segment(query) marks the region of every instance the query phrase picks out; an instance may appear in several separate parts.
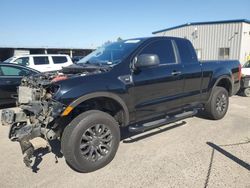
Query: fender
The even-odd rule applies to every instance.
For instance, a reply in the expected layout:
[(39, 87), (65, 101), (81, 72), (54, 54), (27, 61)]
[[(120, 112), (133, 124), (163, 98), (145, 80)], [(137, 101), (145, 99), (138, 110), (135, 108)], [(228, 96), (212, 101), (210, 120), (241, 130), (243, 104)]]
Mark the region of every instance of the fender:
[(106, 97), (114, 100), (119, 104), (120, 104), (123, 110), (124, 110), (125, 116), (125, 125), (128, 125), (129, 123), (129, 111), (124, 101), (117, 95), (113, 93), (109, 92), (94, 92), (80, 97), (75, 100), (71, 103), (68, 105), (72, 108), (71, 110), (73, 109), (81, 103), (90, 99), (98, 97)]
[(231, 85), (231, 87), (229, 91), (229, 95), (231, 95), (233, 86), (233, 82), (231, 77), (227, 75), (223, 75), (219, 77), (215, 83), (212, 89), (214, 89), (215, 86), (223, 79), (228, 79)]
[(226, 75), (223, 75), (221, 76), (217, 79), (209, 93), (210, 93), (209, 96), (209, 100), (207, 101), (210, 101), (212, 94), (211, 96), (212, 92), (219, 82), (223, 79), (228, 79), (231, 85), (231, 87), (229, 91), (229, 95), (231, 95), (233, 86), (232, 78), (230, 76)]

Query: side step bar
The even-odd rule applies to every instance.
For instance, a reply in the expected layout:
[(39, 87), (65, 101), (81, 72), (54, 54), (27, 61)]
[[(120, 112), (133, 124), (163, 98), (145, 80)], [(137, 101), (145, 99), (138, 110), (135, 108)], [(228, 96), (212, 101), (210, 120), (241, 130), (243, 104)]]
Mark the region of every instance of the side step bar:
[(195, 109), (192, 111), (188, 111), (178, 114), (171, 116), (166, 116), (165, 118), (142, 124), (138, 125), (133, 125), (129, 126), (129, 131), (132, 132), (144, 132), (144, 131), (159, 127), (160, 126), (166, 125), (166, 124), (178, 121), (186, 118), (191, 117), (197, 114), (199, 110)]

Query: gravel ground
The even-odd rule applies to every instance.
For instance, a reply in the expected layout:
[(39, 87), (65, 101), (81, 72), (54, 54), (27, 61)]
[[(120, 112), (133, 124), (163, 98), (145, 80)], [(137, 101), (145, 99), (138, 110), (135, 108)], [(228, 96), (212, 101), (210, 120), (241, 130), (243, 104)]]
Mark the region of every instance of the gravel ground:
[(109, 188), (116, 187), (190, 187), (220, 187), (246, 187), (250, 188), (250, 98), (235, 96), (230, 99), (230, 105), (229, 110), (225, 118), (219, 121), (214, 121), (203, 119), (196, 117), (187, 119), (182, 122), (167, 125), (149, 132), (126, 138), (121, 142), (116, 156), (112, 162), (106, 167), (95, 172), (85, 174), (76, 172), (67, 165), (63, 157), (59, 158), (57, 163), (55, 163), (55, 157), (52, 153), (48, 153), (38, 158), (33, 170), (26, 168), (22, 162), (22, 155), (18, 143), (10, 142), (7, 137), (8, 131), (8, 127), (0, 126), (0, 144), (1, 152), (0, 159), (1, 163), (0, 174), (0, 187), (86, 187), (90, 188), (95, 187)]

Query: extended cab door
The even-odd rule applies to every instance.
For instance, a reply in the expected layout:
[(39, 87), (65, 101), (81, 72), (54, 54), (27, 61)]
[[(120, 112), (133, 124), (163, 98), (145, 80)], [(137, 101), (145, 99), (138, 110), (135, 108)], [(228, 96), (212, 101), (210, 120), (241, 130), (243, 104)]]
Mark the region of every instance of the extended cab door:
[(134, 103), (136, 112), (136, 116), (137, 120), (141, 120), (156, 116), (162, 115), (171, 110), (176, 109), (182, 106), (181, 100), (181, 96), (183, 89), (184, 82), (182, 75), (183, 68), (181, 64), (178, 64), (176, 55), (172, 41), (168, 39), (159, 39), (155, 41), (150, 43), (140, 51), (137, 55), (138, 56), (142, 54), (153, 54), (158, 56), (160, 61), (159, 65), (151, 67), (140, 68), (132, 73), (132, 77), (134, 84)]
[(180, 39), (176, 39), (175, 42), (177, 47), (180, 60), (181, 64), (183, 64), (183, 66), (182, 75), (184, 80), (183, 95), (183, 99), (182, 101), (183, 105), (194, 105), (199, 104), (201, 95), (202, 74), (202, 68), (200, 63), (198, 62), (195, 50), (194, 49), (191, 42), (187, 40)]

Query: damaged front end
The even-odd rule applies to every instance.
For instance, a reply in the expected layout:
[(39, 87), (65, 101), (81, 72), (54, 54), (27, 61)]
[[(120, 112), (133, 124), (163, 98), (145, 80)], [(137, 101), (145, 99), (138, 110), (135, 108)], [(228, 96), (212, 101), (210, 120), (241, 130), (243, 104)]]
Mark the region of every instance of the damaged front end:
[(24, 162), (26, 166), (30, 167), (32, 162), (31, 157), (32, 159), (33, 154), (36, 149), (49, 147), (50, 149), (49, 141), (55, 139), (59, 138), (60, 134), (60, 129), (57, 127), (55, 122), (58, 118), (64, 109), (64, 105), (57, 101), (53, 100), (53, 95), (58, 91), (58, 86), (53, 83), (53, 79), (59, 78), (57, 74), (44, 74), (42, 75), (34, 76), (27, 78), (23, 78), (22, 82), (18, 89), (18, 109), (14, 111), (15, 110), (7, 109), (2, 111), (2, 124), (6, 124), (10, 125), (9, 137), (12, 141), (16, 141), (20, 143), (21, 149), (24, 155)]
[[(24, 155), (24, 163), (30, 168), (32, 161), (31, 159), (35, 150), (39, 148), (44, 148), (49, 147), (51, 150), (50, 141), (60, 138), (62, 131), (70, 119), (69, 112), (69, 105), (67, 107), (56, 99), (61, 93), (64, 80), (67, 80), (86, 76), (92, 74), (97, 74), (109, 71), (111, 67), (107, 66), (85, 65), (71, 65), (73, 66), (63, 67), (62, 71), (58, 72), (40, 74), (29, 77), (24, 77), (18, 89), (18, 98), (17, 102), (18, 106), (18, 110), (7, 109), (2, 111), (2, 124), (10, 125), (9, 137), (12, 141), (16, 141), (20, 143), (21, 149)], [(71, 81), (73, 83), (77, 82)]]

